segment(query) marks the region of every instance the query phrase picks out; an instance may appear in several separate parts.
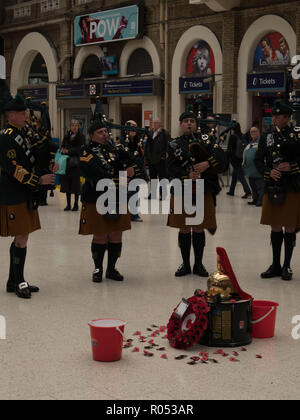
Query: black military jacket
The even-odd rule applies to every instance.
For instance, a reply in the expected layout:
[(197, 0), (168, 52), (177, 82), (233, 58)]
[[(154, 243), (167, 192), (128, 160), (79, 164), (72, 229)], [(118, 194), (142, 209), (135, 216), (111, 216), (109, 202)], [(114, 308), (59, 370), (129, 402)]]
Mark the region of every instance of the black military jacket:
[(117, 185), (119, 181), (119, 171), (125, 171), (129, 167), (133, 167), (135, 171), (135, 178), (145, 178), (144, 175), (143, 169), (140, 165), (138, 160), (134, 160), (131, 154), (126, 151), (123, 145), (119, 144), (114, 144), (110, 142), (104, 145), (102, 144), (91, 142), (90, 144), (82, 147), (80, 159), (80, 166), (82, 174), (86, 179), (85, 183), (82, 190), (82, 194), (81, 198), (83, 202), (96, 203), (101, 192), (96, 191), (96, 187), (99, 180), (104, 179), (112, 179)]
[(221, 147), (217, 144), (214, 136), (205, 135), (199, 135), (195, 133), (192, 135), (184, 135), (171, 141), (169, 144), (168, 159), (168, 169), (170, 179), (181, 179), (183, 183), (185, 179), (189, 179), (189, 174), (193, 171), (192, 166), (195, 164), (208, 161), (210, 166), (202, 175), (202, 180), (204, 178), (205, 192), (211, 192), (216, 195), (220, 192), (221, 189), (219, 185), (218, 173), (222, 173), (225, 169), (226, 163), (226, 159), (225, 154)]
[(287, 191), (300, 191), (300, 186), (299, 182), (300, 178), (300, 128), (287, 126), (280, 131), (274, 130), (268, 133), (264, 133), (261, 138), (259, 144), (255, 159), (255, 164), (258, 170), (264, 177), (267, 186), (275, 182), (270, 176), (271, 170), (277, 167), (280, 162), (288, 162), (291, 166), (291, 172), (282, 172), (282, 177), (280, 180), (280, 184), (284, 186)]
[(1, 170), (0, 181), (0, 205), (15, 205), (28, 201), (31, 192), (37, 189), (39, 184), (39, 177), (34, 173), (35, 159), (31, 151), (30, 144), (22, 135), (22, 131), (11, 124), (8, 124), (0, 134), (0, 166)]
[(43, 133), (35, 128), (28, 122), (26, 122), (26, 126), (22, 129), (22, 135), (25, 139), (25, 141), (28, 140), (27, 144), (30, 144), (30, 148), (31, 152), (35, 158), (35, 164), (34, 171), (36, 175), (41, 176), (49, 173), (49, 167), (52, 162), (54, 162), (55, 155), (59, 146), (53, 142), (50, 136)]

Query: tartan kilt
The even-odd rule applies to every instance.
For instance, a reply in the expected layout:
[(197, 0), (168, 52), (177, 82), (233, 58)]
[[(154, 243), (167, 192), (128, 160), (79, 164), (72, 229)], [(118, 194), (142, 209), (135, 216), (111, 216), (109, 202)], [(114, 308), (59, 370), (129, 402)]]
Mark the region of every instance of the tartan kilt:
[(261, 222), (262, 225), (293, 227), (297, 228), (300, 227), (300, 192), (289, 191), (286, 195), (285, 200), (283, 204), (272, 204), (269, 199), (267, 194), (264, 195), (263, 202)]
[(38, 211), (36, 210), (29, 210), (26, 202), (16, 205), (0, 205), (0, 236), (5, 237), (14, 237), (29, 234), (37, 230), (41, 229)]
[(98, 213), (96, 207), (96, 203), (89, 203), (83, 202), (82, 207), (80, 219), (79, 235), (98, 235), (107, 234), (115, 232), (121, 232), (132, 229), (131, 228), (130, 214), (121, 215), (117, 220), (108, 220), (105, 216)]
[[(209, 193), (205, 193), (204, 200), (204, 218), (203, 223), (197, 226), (200, 229), (217, 229), (216, 214), (216, 209), (212, 193), (207, 192)], [(169, 214), (167, 226), (181, 229), (185, 227), (193, 227), (186, 224), (186, 218), (191, 218), (196, 216), (194, 215), (187, 215), (183, 209), (183, 214), (174, 214), (174, 198), (172, 195), (170, 205), (170, 214)], [(184, 203), (182, 208), (184, 209)]]

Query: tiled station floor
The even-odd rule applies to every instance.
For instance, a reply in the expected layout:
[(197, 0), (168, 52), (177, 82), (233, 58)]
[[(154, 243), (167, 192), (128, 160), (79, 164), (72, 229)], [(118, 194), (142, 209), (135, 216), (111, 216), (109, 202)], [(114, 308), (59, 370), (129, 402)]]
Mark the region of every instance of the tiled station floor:
[[(90, 253), (91, 238), (78, 236), (79, 213), (64, 213), (64, 196), (57, 191), (55, 197), (49, 200), (49, 206), (39, 209), (43, 229), (30, 236), (25, 274), (28, 282), (40, 286), (41, 291), (28, 302), (4, 293), (8, 270), (8, 253), (11, 238), (0, 238), (0, 315), (6, 319), (6, 340), (0, 340), (0, 399), (103, 399), (107, 400), (130, 399), (138, 400), (249, 399), (299, 399), (300, 377), (299, 365), (300, 341), (292, 339), (293, 317), (300, 314), (300, 269), (299, 246), (295, 251), (293, 266), (295, 276), (293, 282), (285, 282), (280, 279), (262, 280), (258, 275), (270, 265), (271, 254), (269, 228), (259, 225), (261, 209), (250, 206), (240, 198), (243, 192), (239, 186), (234, 197), (228, 197), (224, 188), (218, 199), (218, 232), (213, 238), (208, 233), (204, 262), (209, 273), (216, 270), (216, 247), (221, 246), (226, 249), (241, 286), (256, 299), (275, 301), (279, 303), (275, 338), (263, 340), (255, 339), (245, 353), (236, 348), (238, 362), (230, 362), (231, 348), (227, 358), (214, 354), (216, 349), (197, 346), (186, 352), (171, 349), (162, 335), (154, 339), (158, 344), (166, 347), (167, 360), (161, 358), (161, 352), (154, 350), (154, 357), (144, 357), (142, 343), (138, 343), (133, 333), (138, 330), (145, 334), (152, 334), (146, 329), (154, 325), (166, 325), (173, 309), (182, 298), (192, 296), (196, 288), (206, 289), (206, 280), (192, 275), (185, 278), (175, 278), (174, 273), (180, 262), (176, 231), (166, 227), (166, 216), (143, 215), (144, 223), (133, 223), (132, 230), (124, 235), (123, 255), (117, 267), (125, 277), (123, 284), (105, 279), (101, 285), (90, 282), (93, 266)], [(98, 318), (119, 318), (127, 321), (125, 337), (134, 339), (134, 345), (140, 348), (140, 353), (132, 353), (132, 348), (124, 349), (122, 361), (113, 363), (99, 363), (92, 360), (88, 322)], [(208, 351), (219, 363), (189, 365), (186, 360), (175, 360), (176, 356), (183, 353), (189, 356), (197, 355), (201, 351)]]

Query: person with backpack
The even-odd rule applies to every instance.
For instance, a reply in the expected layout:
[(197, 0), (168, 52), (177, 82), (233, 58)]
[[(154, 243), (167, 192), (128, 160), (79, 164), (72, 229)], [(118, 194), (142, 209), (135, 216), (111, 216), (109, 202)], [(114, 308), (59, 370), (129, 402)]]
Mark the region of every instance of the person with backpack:
[(241, 128), (238, 122), (233, 129), (229, 140), (227, 153), (228, 161), (233, 167), (232, 180), (229, 192), (227, 192), (227, 195), (234, 196), (235, 188), (238, 180), (240, 181), (243, 187), (245, 194), (241, 197), (246, 200), (252, 196), (250, 188), (246, 180), (243, 169), (242, 165), (243, 161), (243, 155), (245, 144)]

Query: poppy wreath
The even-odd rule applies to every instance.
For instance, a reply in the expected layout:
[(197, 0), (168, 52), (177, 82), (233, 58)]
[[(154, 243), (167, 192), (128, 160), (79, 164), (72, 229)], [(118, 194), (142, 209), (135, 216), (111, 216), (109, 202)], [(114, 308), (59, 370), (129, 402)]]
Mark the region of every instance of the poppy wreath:
[[(198, 343), (200, 339), (204, 333), (207, 329), (208, 325), (208, 319), (207, 314), (210, 310), (210, 308), (206, 301), (203, 297), (194, 296), (186, 300), (190, 301), (190, 305), (183, 318), (179, 319), (174, 312), (171, 317), (167, 326), (167, 337), (171, 346), (177, 349), (187, 349)], [(186, 319), (190, 314), (194, 314), (196, 317), (194, 322), (189, 321), (186, 326), (186, 330), (183, 330), (182, 326)]]

